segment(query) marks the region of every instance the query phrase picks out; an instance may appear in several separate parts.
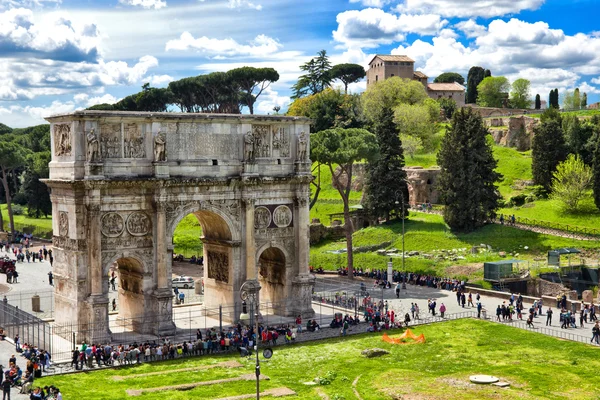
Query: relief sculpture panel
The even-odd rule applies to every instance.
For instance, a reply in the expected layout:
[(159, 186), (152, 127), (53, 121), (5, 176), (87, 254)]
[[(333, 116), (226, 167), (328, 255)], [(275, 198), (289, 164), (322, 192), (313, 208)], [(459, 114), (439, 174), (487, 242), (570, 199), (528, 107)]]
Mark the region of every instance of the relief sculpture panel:
[(281, 228), (286, 227), (290, 225), (292, 221), (292, 212), (289, 207), (285, 205), (281, 205), (276, 208), (273, 213), (273, 221), (277, 227)]
[(116, 124), (100, 124), (100, 137), (101, 157), (105, 159), (110, 158), (122, 158), (121, 137), (121, 124)]
[(117, 213), (111, 212), (104, 215), (101, 220), (101, 230), (103, 235), (107, 237), (115, 237), (119, 236), (123, 233), (124, 227), (124, 221), (122, 216)]
[(208, 274), (208, 278), (213, 279), (217, 281), (228, 283), (229, 279), (229, 258), (227, 254), (219, 252), (211, 251), (207, 251)]
[(273, 151), (273, 157), (279, 157), (286, 158), (290, 156), (290, 146), (289, 135), (285, 128), (286, 127), (273, 127), (273, 145), (272, 143)]
[(63, 237), (67, 237), (68, 235), (69, 229), (69, 225), (68, 214), (65, 212), (60, 211), (62, 212), (59, 212), (59, 236)]
[(258, 206), (260, 207), (256, 207), (254, 215), (255, 219), (254, 224), (256, 229), (262, 229), (266, 228), (270, 225), (271, 221), (271, 213), (268, 208), (262, 206)]
[(254, 156), (257, 158), (266, 158), (271, 157), (270, 129), (270, 125), (252, 125), (252, 132), (254, 139)]
[(132, 212), (127, 219), (126, 227), (129, 234), (133, 236), (143, 236), (149, 233), (151, 229), (152, 225), (151, 221), (147, 214), (140, 212)]
[(145, 135), (144, 134), (145, 126), (133, 123), (129, 123), (124, 125), (124, 158), (145, 158), (146, 156), (145, 143), (144, 139)]
[(71, 133), (71, 124), (55, 124), (53, 128), (54, 141), (55, 147), (55, 156), (70, 156), (72, 148)]

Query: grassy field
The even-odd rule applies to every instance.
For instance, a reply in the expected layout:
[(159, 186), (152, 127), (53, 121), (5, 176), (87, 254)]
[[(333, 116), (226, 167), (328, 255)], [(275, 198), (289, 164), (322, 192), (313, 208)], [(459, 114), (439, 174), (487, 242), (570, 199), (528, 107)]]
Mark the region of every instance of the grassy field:
[[(381, 341), (381, 334), (365, 334), (347, 338), (275, 348), (273, 359), (261, 364), (261, 373), (269, 377), (270, 381), (261, 381), (261, 391), (274, 388), (286, 387), (295, 391), (298, 399), (320, 399), (320, 392), (332, 399), (356, 399), (353, 389), (365, 400), (402, 399), (459, 400), (512, 399), (566, 399), (573, 400), (598, 398), (600, 391), (593, 377), (600, 367), (598, 348), (578, 343), (559, 340), (539, 334), (489, 322), (468, 319), (414, 328), (416, 335), (424, 333), (426, 344), (394, 345)], [(143, 389), (228, 378), (254, 373), (254, 359), (242, 359), (235, 355), (193, 358), (93, 372), (49, 377), (36, 380), (35, 385), (52, 385), (60, 387), (65, 399), (85, 397), (97, 400), (129, 399), (126, 389)], [(255, 381), (245, 381), (202, 386), (186, 391), (169, 390), (143, 394), (141, 399), (214, 399), (237, 395), (254, 393)], [(496, 387), (469, 384), (468, 377), (475, 374), (487, 374), (496, 376), (510, 383), (510, 388), (502, 389)], [(215, 368), (194, 372), (177, 370), (228, 361), (238, 360), (244, 365), (240, 368)], [(388, 350), (391, 354), (378, 358), (364, 358), (360, 351), (376, 347)], [(145, 377), (136, 375), (155, 372), (164, 372), (158, 376)], [(316, 385), (304, 385), (318, 377), (324, 378)], [(391, 337), (399, 335), (398, 331), (391, 331)]]
[[(466, 276), (472, 281), (482, 280), (482, 262), (501, 259), (498, 252), (505, 252), (518, 258), (532, 261), (536, 258), (544, 258), (548, 250), (564, 247), (575, 247), (588, 250), (590, 254), (599, 257), (600, 242), (592, 241), (582, 241), (540, 234), (533, 232), (515, 229), (507, 226), (489, 225), (469, 234), (452, 234), (440, 215), (411, 212), (405, 224), (405, 252), (418, 251), (418, 256), (405, 258), (405, 267), (410, 271), (452, 276)], [(354, 233), (354, 247), (376, 245), (385, 242), (393, 242), (388, 248), (402, 249), (401, 222), (387, 224), (367, 228)], [(345, 239), (312, 246), (310, 253), (310, 265), (330, 270), (346, 266), (346, 253), (333, 253), (346, 247)], [(386, 256), (379, 255), (375, 252), (354, 254), (354, 264), (356, 268), (384, 268), (388, 260)], [(492, 246), (492, 251), (471, 255), (470, 249), (481, 244)], [(394, 257), (393, 262), (395, 268), (401, 269), (401, 257)], [(474, 268), (456, 269), (456, 265), (470, 265)], [(447, 260), (435, 257), (442, 254), (448, 255)]]
[(538, 200), (532, 203), (528, 203), (521, 207), (506, 208), (499, 210), (499, 213), (510, 214), (520, 217), (560, 223), (590, 228), (600, 228), (600, 211), (596, 208), (591, 198), (584, 201), (580, 211), (576, 213), (567, 213), (563, 211), (561, 206), (556, 200)]
[(186, 257), (191, 257), (192, 255), (201, 256), (203, 253), (202, 243), (200, 239), (202, 235), (202, 229), (198, 220), (193, 214), (189, 214), (178, 224), (173, 235), (174, 253), (178, 254), (182, 254)]
[[(26, 215), (26, 208), (24, 208), (24, 215), (14, 215), (14, 220), (15, 224), (27, 225), (32, 226), (38, 227), (42, 229), (52, 231), (52, 220), (51, 216), (45, 218), (43, 217), (38, 219), (30, 217)], [(4, 220), (5, 228), (8, 229), (9, 222), (7, 209), (6, 204), (0, 204), (0, 210), (2, 214)]]

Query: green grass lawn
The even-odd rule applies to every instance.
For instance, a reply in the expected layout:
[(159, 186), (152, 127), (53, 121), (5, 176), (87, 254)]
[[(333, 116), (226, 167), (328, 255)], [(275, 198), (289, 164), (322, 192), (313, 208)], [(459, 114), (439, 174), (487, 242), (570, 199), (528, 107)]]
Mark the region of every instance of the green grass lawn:
[(198, 220), (193, 214), (189, 214), (178, 224), (173, 235), (174, 253), (178, 254), (182, 254), (186, 257), (190, 257), (193, 255), (202, 256), (203, 252), (202, 243), (200, 239), (202, 235), (202, 229)]
[(593, 199), (589, 198), (582, 203), (581, 211), (574, 213), (568, 213), (563, 211), (561, 205), (555, 200), (537, 200), (531, 203), (528, 203), (521, 207), (505, 208), (499, 210), (499, 213), (507, 214), (525, 218), (535, 219), (543, 221), (555, 222), (589, 228), (600, 228), (600, 212), (594, 205)]
[(530, 151), (526, 152), (518, 152), (516, 149), (498, 146), (493, 147), (494, 158), (498, 160), (498, 166), (496, 171), (503, 175), (502, 181), (498, 183), (499, 190), (503, 197), (507, 199), (518, 192), (512, 186), (519, 180), (532, 180), (532, 175), (531, 168), (532, 160)]
[[(25, 225), (38, 227), (45, 230), (52, 231), (52, 220), (51, 216), (39, 218), (40, 219), (28, 217), (26, 212), (26, 208), (24, 208), (24, 215), (14, 215), (14, 220), (15, 224)], [(9, 223), (8, 213), (6, 204), (0, 204), (0, 210), (1, 210), (6, 230), (8, 229)]]
[[(449, 399), (472, 400), (499, 399), (566, 399), (573, 400), (598, 398), (600, 391), (593, 377), (600, 367), (598, 348), (574, 342), (562, 341), (539, 334), (489, 322), (468, 319), (414, 328), (414, 332), (425, 336), (426, 344), (396, 345), (383, 342), (379, 333), (275, 348), (273, 358), (261, 364), (261, 371), (270, 381), (261, 381), (261, 391), (272, 388), (287, 387), (297, 392), (297, 399), (320, 399), (319, 391), (333, 399), (356, 399), (352, 384), (364, 400), (403, 399)], [(60, 387), (65, 399), (80, 398), (84, 392), (86, 398), (101, 400), (129, 399), (126, 389), (142, 389), (233, 377), (254, 373), (254, 358), (243, 359), (235, 355), (193, 358), (100, 371), (49, 377), (36, 380), (35, 385), (52, 385)], [(142, 394), (141, 399), (211, 399), (255, 393), (255, 381), (247, 381), (197, 387), (187, 391), (166, 391)], [(468, 377), (475, 374), (494, 375), (511, 384), (510, 388), (500, 389), (496, 387), (469, 384)], [(173, 369), (180, 369), (220, 362), (226, 360), (238, 360), (245, 365), (240, 368), (217, 368), (192, 372), (168, 372)], [(391, 354), (369, 359), (362, 356), (360, 351), (377, 347), (388, 350)], [(330, 384), (304, 385), (317, 377), (327, 377)], [(166, 372), (158, 377), (135, 377), (135, 375), (162, 371)], [(128, 376), (123, 380), (115, 380), (113, 376)], [(399, 331), (390, 331), (392, 337), (399, 335)]]
[[(455, 275), (451, 267), (458, 265), (478, 264), (482, 266), (482, 262), (501, 259), (497, 252), (503, 251), (507, 253), (518, 254), (519, 258), (530, 260), (539, 257), (545, 257), (547, 251), (555, 248), (570, 247), (596, 250), (600, 248), (600, 243), (593, 241), (581, 241), (536, 233), (498, 225), (488, 225), (470, 234), (455, 234), (450, 231), (440, 215), (411, 212), (409, 218), (405, 223), (405, 252), (416, 251), (427, 254), (405, 258), (406, 269), (414, 272), (435, 273), (439, 275)], [(371, 227), (355, 232), (353, 247), (374, 245), (392, 241), (390, 248), (402, 249), (402, 231), (400, 222)], [(310, 266), (332, 270), (346, 266), (346, 253), (334, 254), (330, 252), (346, 248), (345, 239), (312, 246), (310, 253)], [(384, 268), (389, 258), (372, 252), (354, 254), (354, 264), (356, 268)], [(436, 260), (435, 255), (440, 254), (439, 250), (452, 250), (454, 249), (466, 249), (457, 253), (463, 258), (455, 260)], [(494, 251), (471, 255), (469, 251), (472, 247), (481, 244), (490, 245)], [(481, 267), (479, 270), (470, 272), (468, 278), (475, 281), (482, 279), (483, 272)], [(393, 258), (394, 267), (400, 269), (401, 265), (401, 257)]]

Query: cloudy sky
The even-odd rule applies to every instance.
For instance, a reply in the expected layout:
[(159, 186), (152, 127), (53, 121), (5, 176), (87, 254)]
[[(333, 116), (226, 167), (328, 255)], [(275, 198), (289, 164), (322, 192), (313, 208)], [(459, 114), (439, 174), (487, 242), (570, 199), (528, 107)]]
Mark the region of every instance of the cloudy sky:
[[(490, 69), (494, 76), (505, 75), (512, 81), (520, 77), (531, 79), (533, 91), (546, 99), (550, 89), (571, 90), (577, 87), (588, 94), (590, 103), (600, 100), (600, 25), (595, 21), (600, 9), (600, 0), (125, 0), (0, 0), (0, 122), (13, 127), (22, 127), (45, 122), (42, 117), (102, 103), (112, 103), (125, 96), (139, 91), (146, 81), (157, 87), (163, 87), (173, 80), (214, 71), (223, 71), (244, 65), (275, 67), (281, 75), (280, 80), (258, 99), (257, 112), (268, 113), (277, 105), (285, 109), (289, 103), (290, 88), (300, 73), (299, 66), (322, 49), (326, 49), (334, 63), (353, 62), (366, 65), (374, 54), (405, 54), (416, 60), (417, 68), (432, 78), (445, 71), (457, 71), (465, 76), (470, 66), (477, 65)], [(354, 91), (365, 90), (363, 82), (351, 86)]]

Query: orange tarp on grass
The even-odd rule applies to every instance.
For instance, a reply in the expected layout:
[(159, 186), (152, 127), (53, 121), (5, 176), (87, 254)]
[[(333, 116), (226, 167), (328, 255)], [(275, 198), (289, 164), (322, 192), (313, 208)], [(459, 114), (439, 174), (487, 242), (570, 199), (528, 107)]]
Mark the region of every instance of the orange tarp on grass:
[[(416, 336), (409, 328), (398, 338), (390, 338), (385, 332), (383, 335), (382, 340), (389, 343), (394, 344), (406, 344), (425, 343), (425, 338), (423, 334)], [(408, 339), (412, 339), (412, 342), (407, 342)]]

